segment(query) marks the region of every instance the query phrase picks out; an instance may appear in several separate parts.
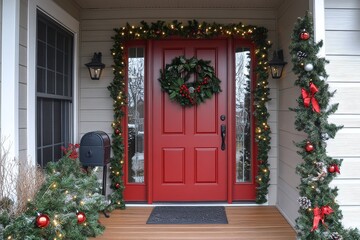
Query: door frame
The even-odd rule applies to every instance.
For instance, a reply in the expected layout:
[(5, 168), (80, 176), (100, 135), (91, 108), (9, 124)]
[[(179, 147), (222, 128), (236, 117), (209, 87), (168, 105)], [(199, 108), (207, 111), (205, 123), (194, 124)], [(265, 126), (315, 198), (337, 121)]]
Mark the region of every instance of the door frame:
[[(235, 156), (236, 144), (234, 140), (236, 134), (234, 130), (236, 125), (235, 116), (235, 90), (235, 81), (233, 81), (235, 77), (234, 68), (235, 70), (235, 56), (234, 54), (237, 43), (242, 46), (251, 48), (251, 57), (252, 61), (251, 66), (252, 92), (256, 86), (256, 74), (254, 70), (256, 63), (255, 51), (256, 47), (250, 40), (239, 38), (227, 38), (227, 74), (228, 78), (226, 84), (229, 97), (227, 99), (228, 125), (228, 129), (226, 137), (227, 147), (227, 155), (229, 159), (227, 162), (227, 203), (231, 204), (234, 201), (255, 201), (256, 197), (256, 184), (255, 180), (257, 169), (257, 145), (255, 141), (255, 118), (251, 113), (251, 140), (252, 150), (251, 154), (252, 158), (252, 171), (251, 182), (247, 183), (235, 183), (236, 166), (235, 162), (236, 160)], [(151, 119), (151, 114), (149, 110), (153, 102), (152, 95), (148, 91), (153, 91), (150, 87), (149, 81), (145, 80), (145, 119), (144, 124), (146, 133), (144, 137), (144, 164), (145, 184), (140, 184), (128, 183), (127, 164), (125, 164), (125, 169), (124, 180), (126, 187), (130, 187), (140, 192), (131, 195), (135, 199), (129, 201), (144, 201), (149, 204), (153, 204), (153, 162), (150, 160), (153, 155), (152, 140), (151, 140), (154, 129), (152, 128), (153, 124), (153, 119)], [(151, 61), (149, 59), (153, 49), (153, 44), (154, 40), (149, 39), (144, 41), (134, 40), (127, 43), (125, 48), (136, 46), (145, 46), (145, 79), (150, 79), (154, 72)], [(248, 185), (248, 187), (253, 189), (253, 196), (240, 199), (233, 197), (239, 185)], [(127, 148), (127, 118), (124, 118), (123, 125), (124, 133), (124, 143)], [(251, 93), (251, 102), (253, 104), (254, 97)], [(253, 112), (255, 108), (251, 103), (251, 111)], [(219, 37), (220, 40), (226, 37)], [(183, 38), (173, 38), (178, 40)], [(124, 154), (127, 155), (127, 150)], [(127, 109), (126, 114), (127, 117)]]

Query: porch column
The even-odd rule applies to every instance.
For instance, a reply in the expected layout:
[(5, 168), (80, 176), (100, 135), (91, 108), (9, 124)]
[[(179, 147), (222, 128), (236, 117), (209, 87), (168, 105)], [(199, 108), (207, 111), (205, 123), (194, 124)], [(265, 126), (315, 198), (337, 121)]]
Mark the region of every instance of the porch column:
[[(8, 150), (8, 160), (18, 158), (19, 146), (19, 121), (18, 117), (19, 113), (19, 12), (20, 0), (2, 0), (2, 20), (1, 27), (2, 25), (1, 40), (1, 120), (1, 142), (5, 141), (1, 148)], [(13, 169), (13, 173), (17, 175), (17, 169)], [(11, 186), (12, 182), (8, 179), (8, 186)]]

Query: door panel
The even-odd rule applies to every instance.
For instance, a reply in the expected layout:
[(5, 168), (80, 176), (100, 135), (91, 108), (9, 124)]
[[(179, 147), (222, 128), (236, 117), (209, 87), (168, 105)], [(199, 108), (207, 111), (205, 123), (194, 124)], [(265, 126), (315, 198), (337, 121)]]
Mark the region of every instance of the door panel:
[[(220, 115), (227, 115), (227, 40), (160, 40), (153, 42), (152, 54), (151, 59), (152, 63), (151, 92), (153, 104), (151, 104), (150, 115), (152, 119), (153, 132), (152, 137), (152, 190), (153, 201), (227, 201), (227, 160), (227, 151), (221, 150), (220, 124), (226, 124), (226, 120), (220, 122)], [(170, 100), (167, 93), (162, 92), (159, 81), (160, 72), (172, 59), (184, 55), (188, 58), (195, 56), (199, 59), (209, 60), (221, 82), (222, 92), (216, 95), (197, 106), (185, 108)]]

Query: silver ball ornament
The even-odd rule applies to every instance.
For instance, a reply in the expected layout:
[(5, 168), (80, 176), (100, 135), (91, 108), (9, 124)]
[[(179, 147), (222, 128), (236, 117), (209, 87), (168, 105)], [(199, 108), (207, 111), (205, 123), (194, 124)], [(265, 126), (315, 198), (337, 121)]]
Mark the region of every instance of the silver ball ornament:
[(312, 71), (314, 67), (313, 64), (309, 63), (304, 66), (305, 71), (310, 72), (308, 71)]

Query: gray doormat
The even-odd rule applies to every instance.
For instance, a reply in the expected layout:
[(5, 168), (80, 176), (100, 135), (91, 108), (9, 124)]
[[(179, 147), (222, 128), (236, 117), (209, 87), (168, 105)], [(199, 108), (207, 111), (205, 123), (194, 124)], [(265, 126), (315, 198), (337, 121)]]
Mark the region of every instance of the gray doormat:
[(228, 224), (225, 207), (217, 206), (208, 207), (198, 206), (160, 206), (154, 208), (151, 213), (147, 221), (147, 224)]

